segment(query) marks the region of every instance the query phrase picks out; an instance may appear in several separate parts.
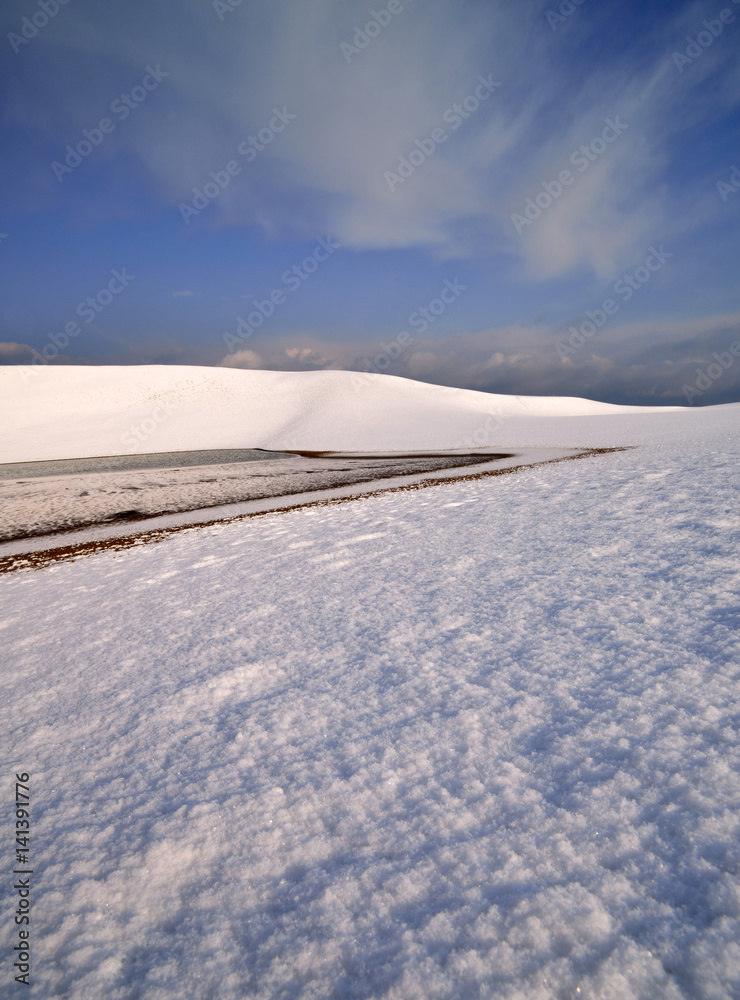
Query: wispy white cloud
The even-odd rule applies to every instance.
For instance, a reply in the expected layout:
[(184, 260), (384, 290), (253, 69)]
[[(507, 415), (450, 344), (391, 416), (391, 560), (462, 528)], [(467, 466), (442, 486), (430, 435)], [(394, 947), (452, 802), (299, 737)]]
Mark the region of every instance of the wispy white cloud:
[[(537, 0), (517, 5), (483, 5), (442, 0), (406, 6), (400, 15), (349, 65), (339, 49), (369, 13), (361, 0), (305, 0), (286, 16), (279, 4), (255, 0), (222, 23), (202, 0), (181, 0), (178, 32), (142, 31), (140, 18), (121, 18), (108, 33), (74, 10), (57, 26), (62, 44), (114, 58), (116, 79), (149, 63), (166, 65), (172, 111), (166, 123), (142, 114), (121, 125), (118, 140), (145, 168), (174, 209), (236, 155), (237, 145), (264, 125), (275, 107), (287, 107), (297, 118), (208, 206), (202, 225), (261, 225), (268, 233), (308, 235), (330, 230), (349, 249), (425, 246), (443, 256), (471, 253), (480, 243), (523, 261), (522, 274), (544, 279), (585, 268), (605, 277), (648, 239), (703, 223), (708, 209), (699, 196), (688, 215), (676, 205), (687, 191), (671, 192), (663, 177), (669, 144), (692, 118), (685, 94), (718, 73), (729, 85), (717, 99), (726, 107), (740, 99), (740, 77), (727, 39), (721, 38), (687, 73), (678, 74), (670, 56), (693, 22), (691, 9), (658, 24), (651, 39), (602, 65), (586, 31), (587, 14), (580, 12), (567, 27), (572, 38), (581, 32), (582, 66), (568, 61), (567, 36), (551, 32)], [(566, 168), (572, 152), (601, 134), (605, 119), (619, 114), (630, 127), (521, 237), (513, 230), (511, 215)], [(384, 175), (440, 127), (447, 134), (404, 184), (391, 191)], [(455, 129), (444, 113), (474, 91), (479, 74), (490, 74), (502, 85)], [(59, 116), (69, 138), (72, 119), (90, 125), (90, 95), (69, 93)]]
[(221, 367), (248, 369), (260, 369), (263, 365), (263, 359), (256, 351), (245, 349), (228, 355), (221, 360)]

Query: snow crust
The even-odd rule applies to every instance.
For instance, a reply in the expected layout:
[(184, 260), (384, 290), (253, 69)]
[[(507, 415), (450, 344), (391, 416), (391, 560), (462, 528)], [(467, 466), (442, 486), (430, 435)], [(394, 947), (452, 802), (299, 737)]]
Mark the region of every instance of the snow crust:
[[(685, 413), (613, 418), (597, 433), (621, 445), (627, 421), (644, 444), (634, 450), (477, 480), (180, 533), (157, 545), (5, 577), (0, 582), (0, 632), (5, 653), (0, 689), (5, 772), (23, 768), (32, 774), (34, 996), (125, 1000), (280, 998), (651, 998), (706, 1000), (737, 997), (740, 990), (740, 722), (738, 405)], [(16, 941), (6, 919), (0, 932), (4, 956)], [(562, 424), (572, 443), (581, 444), (578, 419)]]
[(580, 437), (588, 432), (590, 418), (655, 412), (655, 408), (621, 407), (578, 398), (507, 396), (436, 386), (392, 376), (336, 371), (294, 373), (179, 366), (134, 366), (130, 367), (50, 366), (38, 370), (0, 365), (0, 463), (186, 450), (244, 448), (356, 451), (449, 449), (496, 446), (504, 438), (518, 444), (546, 444), (545, 439), (531, 440), (532, 431), (541, 436), (546, 426), (540, 419), (533, 428), (531, 417), (581, 417)]
[(73, 530), (88, 525), (116, 523), (116, 516), (127, 510), (129, 531), (134, 521), (167, 512), (198, 511), (211, 510), (211, 515), (217, 518), (225, 505), (241, 504), (260, 498), (301, 498), (311, 492), (324, 492), (342, 484), (370, 484), (369, 489), (393, 477), (453, 468), (458, 475), (461, 467), (476, 469), (483, 463), (480, 456), (405, 459), (369, 459), (319, 458), (274, 454), (268, 458), (246, 462), (166, 467), (161, 469), (90, 472), (3, 480), (5, 469), (29, 468), (35, 471), (47, 467), (47, 463), (0, 467), (0, 508), (4, 511), (0, 529), (0, 559), (4, 553), (3, 540), (46, 535), (45, 548), (51, 543), (47, 533)]

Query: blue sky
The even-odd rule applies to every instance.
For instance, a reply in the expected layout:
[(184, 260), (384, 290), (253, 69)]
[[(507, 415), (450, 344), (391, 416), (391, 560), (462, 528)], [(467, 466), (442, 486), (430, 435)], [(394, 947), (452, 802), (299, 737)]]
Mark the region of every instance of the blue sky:
[(487, 391), (579, 395), (618, 402), (685, 403), (689, 385), (695, 404), (740, 400), (740, 367), (729, 347), (740, 339), (739, 223), (740, 202), (740, 3), (483, 2), (479, 0), (287, 0), (67, 1), (6, 0), (2, 12), (2, 165), (0, 169), (0, 362), (26, 365), (41, 353), (52, 363), (116, 364), (177, 363), (297, 370), (364, 369)]

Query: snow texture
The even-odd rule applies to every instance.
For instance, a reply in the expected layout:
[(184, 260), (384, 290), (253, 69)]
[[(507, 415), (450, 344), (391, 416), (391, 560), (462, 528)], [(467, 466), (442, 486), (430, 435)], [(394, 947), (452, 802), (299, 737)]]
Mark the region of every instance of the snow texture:
[[(178, 533), (159, 544), (7, 576), (0, 581), (0, 621), (5, 660), (0, 701), (6, 775), (21, 768), (31, 772), (34, 882), (32, 936), (33, 996), (130, 1000), (272, 998), (579, 998), (720, 1000), (740, 995), (740, 741), (738, 406), (686, 413), (608, 418), (588, 433), (611, 446), (640, 440), (635, 450), (531, 469), (498, 478), (450, 484)], [(582, 446), (584, 423), (564, 420), (556, 433)], [(553, 437), (552, 420), (531, 425), (531, 437)], [(0, 935), (5, 955), (17, 940), (7, 919)]]

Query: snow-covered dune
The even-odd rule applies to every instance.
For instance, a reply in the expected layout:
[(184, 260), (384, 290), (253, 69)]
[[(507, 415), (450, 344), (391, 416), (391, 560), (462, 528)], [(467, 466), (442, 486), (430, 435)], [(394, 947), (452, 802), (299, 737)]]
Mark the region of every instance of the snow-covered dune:
[[(316, 450), (413, 450), (465, 448), (520, 444), (571, 443), (575, 432), (576, 444), (602, 443), (593, 438), (598, 419), (675, 409), (614, 406), (585, 399), (499, 395), (437, 386), (392, 376), (333, 371), (295, 373), (178, 366), (95, 367), (88, 366), (50, 367), (37, 370), (15, 367), (0, 367), (0, 463), (167, 451), (251, 447)], [(569, 417), (566, 443), (557, 428), (562, 417)]]

